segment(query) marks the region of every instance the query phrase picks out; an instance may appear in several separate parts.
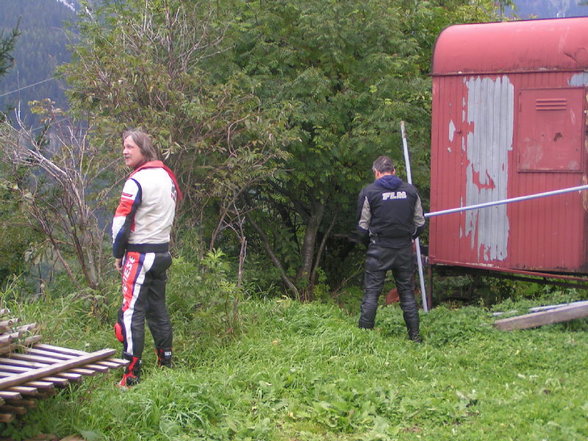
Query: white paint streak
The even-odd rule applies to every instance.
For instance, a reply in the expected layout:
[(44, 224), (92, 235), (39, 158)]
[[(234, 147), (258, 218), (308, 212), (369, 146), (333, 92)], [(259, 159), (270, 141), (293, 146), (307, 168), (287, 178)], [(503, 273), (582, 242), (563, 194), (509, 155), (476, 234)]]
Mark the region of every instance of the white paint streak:
[(571, 87), (584, 87), (588, 86), (588, 72), (581, 72), (583, 73), (578, 73), (573, 75), (570, 79), (569, 84)]
[(452, 144), (453, 141), (456, 129), (456, 127), (452, 119), (449, 123), (448, 134), (449, 132), (449, 140)]
[[(514, 87), (510, 82), (508, 76), (503, 76), (494, 80), (489, 78), (468, 77), (463, 80), (468, 91), (466, 112), (467, 116), (464, 120), (471, 128), (467, 135), (465, 147), (469, 164), (466, 170), (466, 205), (471, 205), (505, 199), (507, 198), (508, 170), (508, 152), (512, 150), (514, 118)], [(466, 212), (465, 235), (469, 235), (471, 247), (477, 249), (478, 259), (485, 261), (506, 260), (509, 230), (509, 222), (506, 205), (492, 207)]]

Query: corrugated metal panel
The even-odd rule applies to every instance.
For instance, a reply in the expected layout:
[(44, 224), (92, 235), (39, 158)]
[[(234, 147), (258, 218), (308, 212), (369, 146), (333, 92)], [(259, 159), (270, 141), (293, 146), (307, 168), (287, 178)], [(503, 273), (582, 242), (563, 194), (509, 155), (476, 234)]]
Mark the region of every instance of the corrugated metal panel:
[[(586, 72), (557, 72), (501, 75), (462, 75), (433, 77), (433, 110), (431, 168), (431, 212), (582, 185), (587, 182), (588, 157), (585, 134), (586, 89), (588, 82)], [(532, 270), (582, 273), (588, 270), (587, 246), (588, 242), (588, 192), (568, 194), (430, 218), (430, 262), (506, 270)], [(540, 127), (534, 134), (549, 134), (549, 154), (555, 158), (554, 165), (526, 156), (527, 166), (520, 167), (520, 150), (530, 146), (521, 145), (521, 107), (521, 90), (544, 89), (545, 94), (539, 93), (535, 99), (533, 111), (542, 112), (541, 108), (559, 108), (565, 103), (569, 126), (556, 131), (556, 136), (545, 127)], [(523, 123), (523, 130), (530, 130), (524, 124), (533, 124), (532, 118)], [(563, 151), (552, 151), (556, 147)]]
[[(466, 145), (467, 165), (465, 169), (466, 187), (465, 206), (508, 199), (509, 154), (512, 150), (513, 129), (514, 87), (505, 75), (497, 78), (483, 77), (465, 77), (463, 81), (467, 90), (467, 97), (465, 121), (468, 126)], [(466, 219), (466, 227), (462, 234), (470, 239), (473, 250), (477, 253), (475, 257), (477, 262), (505, 261), (508, 254), (507, 250), (510, 224), (506, 205), (499, 205), (488, 209), (467, 211), (465, 215)]]
[(578, 17), (574, 18), (520, 21), (486, 24), (475, 24), (452, 26), (444, 30), (437, 39), (433, 60), (433, 75), (481, 73), (509, 73), (529, 71), (544, 71), (581, 70), (588, 64), (588, 17)]

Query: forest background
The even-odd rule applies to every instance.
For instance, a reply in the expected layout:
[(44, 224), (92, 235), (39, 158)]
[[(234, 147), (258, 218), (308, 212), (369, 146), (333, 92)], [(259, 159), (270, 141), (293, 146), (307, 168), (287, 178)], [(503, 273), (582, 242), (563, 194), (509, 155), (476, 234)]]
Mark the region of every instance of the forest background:
[[(272, 3), (223, 1), (212, 4), (168, 0), (148, 2), (132, 1), (83, 2), (69, 32), (71, 61), (59, 66), (60, 81), (66, 82), (67, 106), (45, 98), (29, 102), (39, 125), (32, 128), (25, 112), (9, 112), (0, 134), (3, 149), (2, 188), (4, 200), (1, 272), (4, 284), (18, 277), (23, 284), (38, 281), (32, 288), (38, 294), (53, 280), (64, 275), (78, 289), (89, 289), (101, 296), (105, 280), (112, 278), (108, 227), (125, 171), (120, 164), (120, 133), (124, 128), (140, 126), (152, 134), (167, 163), (176, 171), (186, 197), (180, 209), (173, 240), (175, 253), (196, 265), (209, 253), (223, 254), (233, 267), (237, 287), (264, 293), (278, 287), (294, 298), (308, 300), (333, 295), (360, 277), (363, 251), (346, 239), (353, 227), (357, 191), (370, 180), (371, 161), (380, 154), (389, 154), (397, 162), (399, 175), (405, 176), (401, 150), (400, 121), (408, 123), (414, 180), (427, 208), (430, 104), (430, 62), (434, 41), (442, 29), (453, 23), (481, 22), (498, 19), (497, 3), (488, 1), (415, 2), (411, 1), (329, 2), (325, 4), (299, 0)], [(55, 20), (56, 6), (43, 17)], [(51, 51), (49, 37), (46, 46), (34, 49)]]
[[(175, 253), (196, 266), (210, 255), (228, 262), (238, 289), (250, 293), (281, 292), (298, 300), (329, 299), (360, 283), (363, 250), (350, 241), (357, 191), (370, 180), (371, 160), (383, 153), (395, 159), (400, 176), (405, 177), (399, 121), (407, 122), (414, 179), (427, 210), (429, 181), (430, 63), (434, 43), (441, 30), (452, 24), (500, 20), (519, 6), (510, 1), (357, 2), (317, 4), (301, 0), (271, 4), (227, 1), (213, 4), (173, 1), (40, 2), (29, 0), (3, 4), (3, 75), (17, 71), (18, 82), (33, 84), (36, 97), (24, 107), (21, 94), (33, 93), (27, 86), (4, 96), (7, 107), (0, 137), (3, 149), (0, 188), (4, 202), (1, 213), (0, 284), (16, 283), (35, 298), (57, 279), (64, 278), (78, 290), (87, 290), (100, 299), (113, 276), (109, 248), (109, 222), (126, 172), (120, 163), (119, 135), (125, 127), (142, 127), (153, 135), (166, 162), (177, 172), (186, 197), (180, 209), (173, 240)], [(59, 76), (32, 83), (31, 70), (13, 68), (15, 54), (25, 54), (38, 60), (31, 64), (57, 70)], [(18, 47), (23, 32), (37, 37)], [(34, 5), (35, 15), (26, 8)]]

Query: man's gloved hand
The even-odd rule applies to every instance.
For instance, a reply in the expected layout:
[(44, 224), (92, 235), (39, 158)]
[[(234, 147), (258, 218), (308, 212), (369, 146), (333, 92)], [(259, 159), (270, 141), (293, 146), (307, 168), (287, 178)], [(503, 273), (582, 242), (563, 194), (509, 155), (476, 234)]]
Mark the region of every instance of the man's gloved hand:
[(354, 243), (361, 244), (368, 246), (370, 242), (370, 240), (369, 231), (365, 230), (362, 230), (358, 228), (350, 233), (348, 237), (348, 240)]
[(414, 240), (420, 236), (424, 230), (425, 229), (425, 225), (421, 225), (423, 226), (416, 227), (415, 230), (411, 236), (412, 239)]

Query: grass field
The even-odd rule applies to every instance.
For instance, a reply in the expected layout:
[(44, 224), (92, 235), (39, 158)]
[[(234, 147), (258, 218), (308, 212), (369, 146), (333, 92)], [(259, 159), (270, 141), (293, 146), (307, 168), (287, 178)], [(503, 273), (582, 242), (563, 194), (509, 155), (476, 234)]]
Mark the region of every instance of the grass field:
[[(156, 369), (153, 351), (146, 351), (142, 384), (124, 391), (114, 386), (121, 373), (117, 371), (86, 379), (81, 385), (69, 387), (53, 398), (40, 401), (38, 407), (10, 425), (0, 425), (2, 436), (22, 440), (40, 433), (52, 433), (61, 437), (76, 434), (87, 440), (260, 440), (264, 441), (373, 440), (428, 440), (565, 441), (588, 440), (588, 320), (578, 320), (524, 331), (502, 332), (493, 328), (493, 311), (526, 312), (530, 306), (583, 300), (581, 292), (557, 293), (533, 300), (509, 301), (487, 308), (470, 306), (453, 309), (442, 305), (421, 316), (424, 344), (408, 342), (399, 306), (380, 308), (375, 331), (357, 329), (357, 316), (332, 305), (313, 303), (303, 304), (286, 299), (241, 301), (238, 326), (229, 336), (203, 311), (173, 311), (176, 366), (170, 370)], [(60, 300), (8, 305), (22, 320), (42, 322), (44, 342), (88, 351), (120, 347), (111, 332), (111, 320), (89, 312), (84, 300)]]

